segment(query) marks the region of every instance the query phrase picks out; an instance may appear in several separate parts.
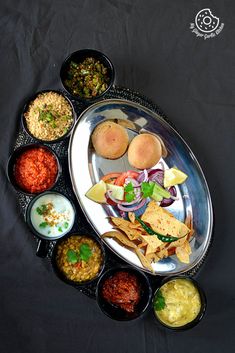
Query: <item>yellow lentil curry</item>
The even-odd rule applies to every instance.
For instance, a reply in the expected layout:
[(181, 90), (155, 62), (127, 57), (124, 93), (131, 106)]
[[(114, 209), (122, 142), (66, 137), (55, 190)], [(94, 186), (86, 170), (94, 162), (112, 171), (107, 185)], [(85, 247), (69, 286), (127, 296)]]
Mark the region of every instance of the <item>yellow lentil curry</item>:
[(166, 325), (172, 327), (180, 327), (185, 325), (193, 321), (198, 315), (200, 311), (201, 307), (201, 302), (200, 295), (197, 289), (194, 284), (190, 280), (186, 279), (181, 279), (177, 279), (171, 280), (164, 284), (156, 293), (154, 307), (156, 316)]
[(73, 235), (68, 238), (62, 241), (58, 246), (56, 257), (57, 266), (61, 272), (65, 275), (67, 279), (77, 282), (85, 282), (93, 279), (99, 272), (103, 263), (103, 257), (102, 252), (100, 247), (96, 241), (87, 236)]

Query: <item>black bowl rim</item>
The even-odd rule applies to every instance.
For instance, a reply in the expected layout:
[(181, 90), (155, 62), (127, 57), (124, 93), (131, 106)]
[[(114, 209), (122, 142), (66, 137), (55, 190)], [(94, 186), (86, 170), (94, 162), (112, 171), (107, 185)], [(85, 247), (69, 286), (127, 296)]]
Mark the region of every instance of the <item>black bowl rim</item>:
[[(190, 329), (194, 327), (201, 321), (205, 314), (207, 305), (207, 301), (206, 296), (204, 291), (196, 280), (190, 276), (182, 275), (176, 275), (174, 276), (170, 276), (163, 279), (158, 287), (155, 291), (153, 295), (152, 302), (152, 307), (156, 321), (166, 328), (172, 331), (184, 331)], [(197, 289), (199, 293), (201, 301), (201, 307), (200, 311), (194, 320), (182, 326), (177, 327), (173, 327), (168, 325), (161, 321), (159, 317), (157, 315), (154, 309), (154, 303), (155, 297), (157, 293), (161, 288), (164, 284), (175, 279), (185, 279), (191, 281), (193, 284)]]
[[(19, 146), (19, 147), (14, 150), (8, 159), (6, 169), (7, 178), (16, 191), (28, 196), (34, 196), (42, 194), (44, 192), (52, 190), (56, 185), (62, 172), (62, 168), (59, 157), (58, 156), (54, 150), (53, 150), (48, 146), (41, 143), (35, 142), (36, 143), (31, 143)], [(11, 177), (9, 172), (10, 168), (10, 164), (13, 163), (14, 159), (18, 153), (23, 153), (23, 151), (28, 149), (31, 148), (42, 148), (46, 149), (52, 153), (56, 160), (58, 169), (57, 174), (57, 176), (53, 185), (49, 188), (41, 192), (35, 193), (30, 193), (25, 191), (18, 186)], [(14, 166), (15, 162), (14, 163), (12, 166)]]
[[(25, 221), (32, 233), (36, 236), (41, 240), (46, 241), (53, 241), (58, 240), (67, 235), (72, 229), (74, 225), (76, 217), (77, 212), (74, 204), (64, 193), (58, 191), (50, 190), (45, 191), (45, 192), (38, 194), (34, 197), (31, 200), (28, 204), (25, 210), (24, 217)], [(61, 196), (67, 199), (71, 205), (73, 209), (74, 213), (74, 222), (70, 230), (60, 236), (56, 237), (50, 237), (50, 238), (45, 236), (45, 237), (35, 230), (30, 220), (30, 214), (29, 214), (33, 205), (37, 199), (48, 194), (56, 194)]]
[[(115, 80), (115, 71), (114, 66), (112, 62), (107, 55), (102, 52), (95, 49), (89, 48), (85, 49), (81, 49), (73, 52), (68, 55), (64, 60), (61, 66), (60, 73), (60, 77), (62, 85), (66, 92), (76, 100), (85, 102), (90, 103), (88, 102), (93, 102), (100, 99), (102, 97), (108, 92), (113, 85)], [(109, 84), (107, 88), (104, 92), (99, 95), (92, 98), (84, 98), (78, 95), (73, 94), (68, 90), (64, 84), (62, 77), (66, 66), (74, 55), (78, 55), (80, 53), (86, 53), (84, 52), (89, 52), (100, 56), (105, 58), (106, 62), (108, 62), (110, 71), (111, 71), (111, 75)]]
[[(122, 322), (126, 322), (136, 320), (140, 318), (148, 309), (150, 305), (152, 297), (152, 287), (151, 287), (149, 279), (145, 273), (129, 265), (121, 265), (116, 267), (117, 266), (108, 269), (100, 276), (96, 289), (96, 301), (101, 311), (107, 316), (113, 320)], [(146, 304), (144, 308), (135, 316), (128, 318), (129, 317), (123, 318), (115, 318), (106, 311), (100, 304), (100, 292), (99, 294), (100, 287), (104, 278), (110, 273), (117, 272), (122, 270), (127, 271), (131, 271), (138, 274), (138, 276), (142, 277), (146, 284), (146, 288), (148, 288), (148, 299)]]
[[(88, 234), (82, 234), (75, 231), (68, 233), (63, 236), (57, 240), (52, 252), (51, 258), (51, 262), (53, 270), (56, 276), (63, 282), (67, 284), (71, 285), (75, 287), (82, 287), (92, 283), (96, 281), (102, 274), (106, 265), (107, 255), (106, 256), (106, 251), (104, 245), (101, 240), (96, 236)], [(58, 245), (64, 240), (71, 237), (72, 236), (85, 236), (90, 238), (96, 242), (98, 242), (97, 243), (101, 249), (103, 258), (103, 262), (101, 267), (100, 270), (95, 277), (87, 281), (82, 282), (78, 282), (70, 280), (60, 271), (56, 263), (56, 253)]]
[[(30, 96), (24, 104), (23, 107), (21, 114), (21, 124), (23, 128), (27, 135), (34, 139), (36, 141), (40, 143), (52, 144), (60, 142), (69, 137), (72, 131), (77, 119), (77, 115), (73, 105), (70, 99), (66, 96), (62, 90), (49, 89), (46, 89), (38, 91), (37, 92)], [(58, 94), (62, 96), (67, 100), (71, 107), (72, 111), (73, 123), (72, 123), (70, 128), (69, 129), (65, 134), (58, 138), (53, 140), (46, 140), (40, 139), (31, 134), (28, 128), (26, 123), (24, 114), (25, 114), (31, 102), (32, 102), (36, 99), (39, 94), (48, 93), (53, 92)]]

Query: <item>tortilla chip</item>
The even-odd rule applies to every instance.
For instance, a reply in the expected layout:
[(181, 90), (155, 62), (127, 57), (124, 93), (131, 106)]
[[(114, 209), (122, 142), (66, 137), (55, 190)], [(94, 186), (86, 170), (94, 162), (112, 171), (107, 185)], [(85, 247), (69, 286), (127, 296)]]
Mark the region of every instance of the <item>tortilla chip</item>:
[(122, 233), (115, 231), (105, 232), (101, 237), (104, 238), (112, 238), (116, 239), (121, 243), (124, 245), (134, 249), (138, 246), (131, 241)]
[(187, 240), (191, 240), (192, 236), (193, 238), (194, 233), (194, 229), (192, 228), (191, 227), (190, 231), (187, 236)]
[(114, 217), (110, 217), (112, 221), (117, 227), (119, 229), (123, 231), (127, 236), (130, 240), (138, 240), (140, 235), (141, 235), (141, 232), (135, 229), (131, 228), (130, 229), (131, 222), (125, 220), (121, 218)]
[(190, 261), (189, 256), (191, 253), (191, 249), (190, 245), (188, 241), (186, 241), (182, 246), (178, 247), (176, 247), (175, 252), (176, 255), (179, 260), (180, 261), (184, 263), (189, 263)]
[(119, 226), (119, 229), (123, 231), (127, 236), (130, 240), (136, 240), (140, 239), (141, 233), (138, 231), (134, 229), (127, 228)]
[(146, 260), (149, 260), (151, 262), (158, 262), (160, 259), (156, 253), (150, 253), (144, 256), (148, 259)]
[(140, 233), (145, 234), (149, 234), (147, 233), (146, 232), (139, 223), (133, 223), (135, 224), (131, 223), (130, 222), (129, 228), (131, 229), (135, 229), (139, 231)]
[(142, 248), (147, 247), (147, 243), (142, 242), (138, 244), (138, 248)]
[(133, 249), (139, 258), (143, 266), (153, 272), (151, 262), (155, 262), (172, 255), (176, 254), (180, 262), (189, 263), (189, 257), (191, 250), (188, 239), (193, 233), (192, 224), (192, 220), (188, 215), (184, 224), (175, 218), (173, 214), (158, 205), (155, 201), (151, 201), (148, 205), (141, 219), (155, 231), (163, 235), (173, 236), (181, 238), (173, 242), (163, 242), (154, 235), (149, 235), (141, 224), (137, 221), (133, 212), (128, 213), (129, 221), (122, 218), (114, 217), (109, 217), (114, 225), (119, 231), (107, 232), (101, 237), (110, 237), (115, 239), (125, 246)]
[(185, 219), (185, 222), (184, 222), (186, 226), (190, 229), (193, 229), (192, 219), (192, 215), (190, 211), (189, 211)]
[(174, 247), (170, 247), (172, 248), (167, 248), (168, 252), (168, 256), (171, 256), (175, 254), (175, 252), (176, 248)]
[(144, 213), (141, 218), (143, 221), (148, 223), (153, 230), (163, 235), (169, 235), (177, 237), (181, 237), (188, 234), (190, 230), (186, 225), (175, 218), (171, 213), (159, 206), (158, 205), (155, 201), (151, 201), (148, 205)]
[(164, 257), (168, 257), (168, 252), (167, 248), (163, 248), (163, 249), (157, 252), (157, 256), (161, 259), (166, 258)]
[(128, 228), (129, 226), (130, 221), (129, 223), (129, 221), (122, 219), (124, 218), (114, 217), (110, 217), (111, 220), (113, 224), (114, 224), (119, 227), (120, 226), (121, 226)]
[(169, 249), (175, 247), (179, 247), (183, 245), (184, 243), (188, 241), (187, 238), (187, 236), (185, 236), (179, 239), (179, 240), (169, 243), (169, 247), (168, 247)]
[(135, 251), (141, 262), (144, 267), (149, 269), (152, 272), (154, 272), (153, 267), (152, 269), (151, 263), (145, 256), (140, 249), (136, 248), (138, 249), (135, 249)]
[(128, 212), (128, 217), (131, 222), (131, 223), (135, 224), (135, 213), (133, 212)]
[(162, 241), (161, 241), (155, 236), (150, 235), (146, 236), (140, 235), (142, 236), (140, 236), (143, 242), (147, 243), (146, 256), (149, 253), (155, 253), (160, 246), (162, 245)]

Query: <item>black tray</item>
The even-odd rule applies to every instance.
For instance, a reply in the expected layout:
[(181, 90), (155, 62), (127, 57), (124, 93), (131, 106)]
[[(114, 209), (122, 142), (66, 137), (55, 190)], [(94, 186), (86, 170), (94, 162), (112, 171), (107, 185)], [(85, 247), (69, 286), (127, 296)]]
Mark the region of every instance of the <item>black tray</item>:
[[(58, 143), (47, 145), (56, 152), (61, 161), (63, 173), (62, 173), (56, 186), (53, 190), (64, 193), (74, 203), (77, 211), (77, 218), (74, 226), (71, 232), (78, 232), (81, 234), (90, 234), (97, 236), (85, 217), (77, 201), (72, 189), (68, 166), (68, 150), (69, 138), (66, 139)], [(176, 130), (175, 126), (171, 123), (159, 108), (159, 107), (146, 97), (139, 93), (126, 88), (114, 87), (102, 98), (104, 99), (117, 98), (124, 99), (138, 103), (147, 108), (155, 112), (168, 122)], [(118, 257), (106, 247), (107, 259), (105, 269), (125, 264), (125, 262)], [(26, 144), (35, 142), (35, 140), (26, 134), (21, 127), (15, 144), (14, 149)], [(73, 286), (86, 295), (92, 298), (95, 298), (95, 293), (97, 281), (96, 281), (91, 284), (77, 287), (76, 285)], [(30, 201), (33, 197), (27, 196), (17, 191), (18, 200), (23, 216)], [(82, 112), (88, 105), (77, 101), (73, 99), (69, 95), (69, 98), (72, 102), (78, 117)], [(195, 276), (201, 267), (208, 253), (210, 246), (209, 246), (201, 261), (192, 269), (184, 275)], [(163, 277), (149, 275), (147, 274), (150, 280), (153, 290), (157, 287), (162, 278)], [(51, 241), (47, 258), (50, 261), (51, 256), (55, 241)], [(38, 242), (38, 238), (34, 237), (36, 242)], [(65, 95), (67, 94), (63, 91)]]

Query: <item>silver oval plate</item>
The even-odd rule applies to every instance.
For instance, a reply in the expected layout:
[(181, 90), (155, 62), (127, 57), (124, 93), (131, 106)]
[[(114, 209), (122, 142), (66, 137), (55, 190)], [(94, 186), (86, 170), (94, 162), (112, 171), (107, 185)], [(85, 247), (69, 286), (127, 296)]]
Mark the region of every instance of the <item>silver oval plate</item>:
[[(165, 144), (168, 153), (167, 157), (160, 161), (167, 169), (176, 166), (188, 175), (186, 182), (181, 185), (177, 186), (177, 195), (179, 199), (166, 209), (172, 213), (179, 220), (183, 222), (188, 215), (192, 218), (195, 233), (190, 243), (192, 251), (189, 264), (181, 263), (174, 255), (152, 264), (154, 273), (162, 276), (179, 274), (189, 271), (198, 264), (206, 252), (210, 242), (213, 225), (213, 216), (211, 198), (207, 184), (200, 166), (194, 155), (186, 143), (173, 127), (157, 114), (138, 104), (130, 101), (115, 99), (109, 99), (93, 104), (81, 114), (71, 134), (69, 148), (69, 163), (70, 175), (74, 191), (78, 201), (87, 219), (99, 236), (113, 228), (106, 217), (110, 215), (120, 217), (118, 208), (107, 205), (103, 205), (93, 202), (84, 195), (105, 174), (113, 172), (122, 172), (133, 169), (129, 164), (126, 154), (117, 160), (110, 160), (102, 158), (95, 153), (90, 140), (91, 134), (96, 125), (106, 120), (113, 120), (126, 127), (131, 140), (137, 134), (145, 130), (159, 135)], [(104, 242), (119, 256), (130, 264), (146, 272), (152, 273), (143, 267), (139, 259), (135, 253), (121, 245), (113, 239), (106, 238)]]

